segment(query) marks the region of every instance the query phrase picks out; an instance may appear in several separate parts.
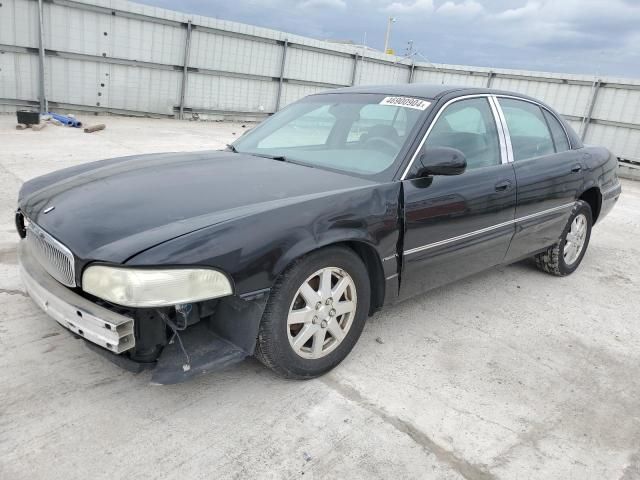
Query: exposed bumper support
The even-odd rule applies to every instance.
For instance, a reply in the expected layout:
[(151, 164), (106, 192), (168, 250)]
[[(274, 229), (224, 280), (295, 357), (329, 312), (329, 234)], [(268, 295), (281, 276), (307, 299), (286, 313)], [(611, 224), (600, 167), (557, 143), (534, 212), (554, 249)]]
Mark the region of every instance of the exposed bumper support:
[[(160, 384), (178, 383), (201, 374), (218, 370), (241, 361), (253, 353), (260, 321), (269, 293), (267, 289), (240, 297), (230, 296), (220, 300), (214, 313), (198, 323), (179, 333), (186, 353), (180, 348), (177, 338), (165, 346), (156, 362), (142, 363), (120, 353), (134, 349), (136, 345), (135, 335), (146, 335), (149, 331), (134, 333), (134, 318), (119, 314), (94, 303), (56, 281), (42, 268), (29, 251), (29, 246), (24, 240), (19, 243), (19, 258), (21, 274), (27, 291), (36, 304), (65, 328), (91, 342), (89, 346), (120, 366), (135, 373), (147, 368), (154, 368), (152, 382)], [(145, 323), (136, 314), (138, 330)], [(139, 347), (143, 343), (139, 336)]]
[(43, 269), (33, 257), (26, 242), (21, 241), (19, 245), (19, 258), (21, 275), (27, 291), (36, 304), (61, 325), (89, 341), (114, 353), (118, 354), (131, 349), (135, 347), (134, 322), (132, 318), (113, 312), (86, 299), (60, 284), (47, 273)]

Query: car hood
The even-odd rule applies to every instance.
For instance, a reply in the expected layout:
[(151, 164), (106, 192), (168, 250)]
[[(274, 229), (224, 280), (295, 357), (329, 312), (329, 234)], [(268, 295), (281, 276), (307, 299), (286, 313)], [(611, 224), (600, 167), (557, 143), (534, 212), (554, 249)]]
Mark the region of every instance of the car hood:
[[(345, 189), (366, 188), (374, 183), (357, 177), (265, 158), (229, 152), (203, 152), (154, 154), (99, 161), (55, 172), (26, 182), (20, 192), (19, 207), (23, 214), (65, 245), (80, 259), (122, 263), (137, 253), (177, 237), (215, 224), (316, 197), (320, 198)], [(259, 236), (260, 232), (248, 231), (247, 236)]]

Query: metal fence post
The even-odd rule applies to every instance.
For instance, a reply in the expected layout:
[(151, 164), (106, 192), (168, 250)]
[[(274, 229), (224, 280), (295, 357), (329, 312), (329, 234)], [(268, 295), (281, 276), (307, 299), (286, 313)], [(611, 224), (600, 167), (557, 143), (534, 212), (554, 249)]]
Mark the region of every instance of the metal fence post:
[(486, 86), (486, 88), (491, 88), (492, 83), (495, 76), (496, 75), (495, 72), (491, 71), (489, 73), (488, 71), (488, 76)]
[(286, 57), (288, 46), (288, 39), (285, 38), (283, 45), (281, 66), (280, 71), (279, 81), (276, 100), (275, 111), (279, 111), (281, 102), (282, 91), (283, 87), (284, 76), (286, 63)]
[(356, 78), (358, 66), (358, 55), (356, 52), (354, 56), (354, 61), (352, 73), (351, 84), (353, 87), (356, 83)]
[(184, 53), (183, 71), (182, 78), (180, 97), (179, 112), (179, 119), (184, 119), (184, 107), (186, 91), (188, 71), (188, 65), (190, 53), (190, 48), (192, 28), (192, 23), (190, 19), (186, 25), (186, 35)]
[(414, 73), (415, 69), (415, 61), (413, 58), (409, 70), (408, 84), (413, 82)]
[(586, 115), (583, 119), (582, 125), (581, 140), (584, 141), (590, 124), (597, 99), (598, 93), (602, 82), (600, 78), (594, 82), (591, 98)]
[(38, 30), (39, 40), (39, 77), (40, 111), (43, 113), (48, 111), (48, 103), (46, 98), (45, 85), (45, 58), (44, 37), (43, 0), (38, 0), (38, 18), (39, 26)]

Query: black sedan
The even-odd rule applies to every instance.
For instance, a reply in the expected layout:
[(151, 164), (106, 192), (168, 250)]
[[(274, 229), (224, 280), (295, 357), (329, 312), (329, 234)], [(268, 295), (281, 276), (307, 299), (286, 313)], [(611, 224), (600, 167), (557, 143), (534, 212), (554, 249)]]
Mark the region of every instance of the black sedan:
[(555, 110), (532, 98), (502, 91), (416, 84), (341, 89), (306, 97), (277, 113), (238, 139), (227, 151), (155, 154), (105, 160), (61, 170), (26, 182), (20, 190), (16, 222), (20, 237), (20, 261), (24, 282), (30, 295), (51, 317), (119, 364), (130, 369), (154, 368), (153, 382), (174, 383), (197, 374), (218, 369), (253, 355), (279, 374), (293, 378), (312, 378), (333, 368), (353, 349), (367, 318), (381, 307), (491, 267), (532, 257), (541, 270), (560, 277), (575, 272), (586, 253), (592, 226), (609, 212), (621, 193), (616, 159), (606, 148), (586, 146)]

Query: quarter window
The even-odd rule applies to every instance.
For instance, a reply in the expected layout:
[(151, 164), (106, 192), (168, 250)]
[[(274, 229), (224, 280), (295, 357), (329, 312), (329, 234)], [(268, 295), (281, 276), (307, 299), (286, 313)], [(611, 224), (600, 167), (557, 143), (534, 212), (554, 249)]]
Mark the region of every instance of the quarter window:
[(570, 149), (569, 143), (565, 132), (563, 128), (559, 122), (549, 111), (543, 110), (544, 115), (550, 129), (555, 146), (556, 152), (562, 152), (566, 151)]
[(503, 111), (509, 132), (514, 156), (514, 161), (520, 161), (551, 154), (555, 152), (553, 140), (546, 121), (541, 109), (533, 103), (517, 100), (502, 98), (498, 98)]
[(446, 108), (433, 127), (426, 142), (427, 147), (448, 147), (458, 149), (465, 155), (467, 162), (467, 169), (471, 169), (500, 164), (501, 162), (498, 134), (493, 114), (486, 98), (475, 98), (455, 102)]

